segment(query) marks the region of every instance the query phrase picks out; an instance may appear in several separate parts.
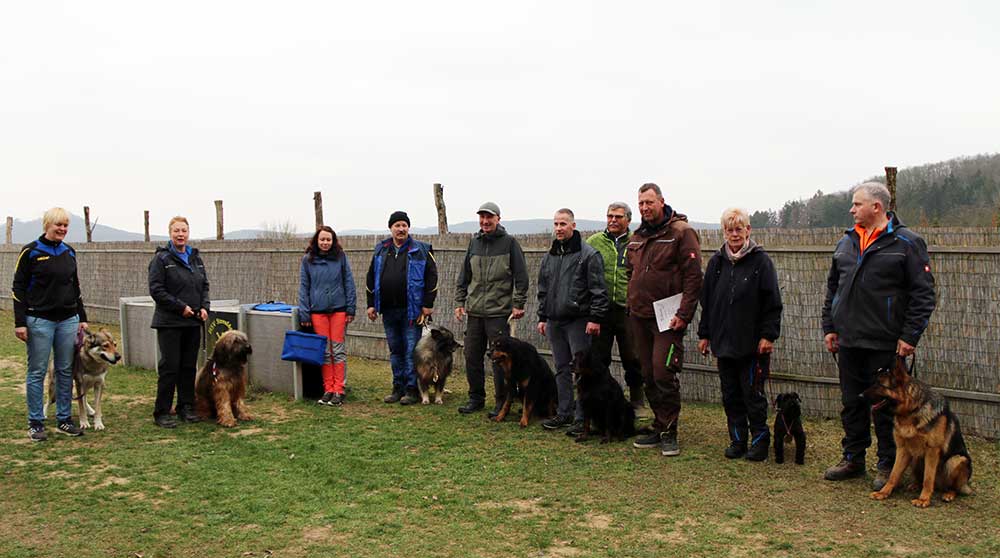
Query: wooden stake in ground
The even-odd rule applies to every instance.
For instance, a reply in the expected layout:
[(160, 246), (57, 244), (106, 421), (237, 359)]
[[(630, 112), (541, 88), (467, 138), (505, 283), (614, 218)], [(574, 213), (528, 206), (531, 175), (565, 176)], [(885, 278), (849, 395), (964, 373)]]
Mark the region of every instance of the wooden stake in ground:
[(84, 206), (85, 229), (86, 237), (86, 242), (88, 243), (92, 242), (92, 229), (90, 219), (90, 210), (89, 206)]
[(322, 202), (322, 196), (321, 192), (317, 191), (314, 194), (314, 203), (315, 223), (315, 227), (317, 230), (324, 225)]
[(150, 242), (149, 225), (149, 210), (144, 210), (144, 242)]
[(443, 186), (439, 183), (434, 183), (433, 188), (435, 204), (437, 210), (438, 220), (438, 235), (444, 235), (448, 234), (448, 225), (445, 205), (443, 195)]
[(897, 167), (885, 167), (886, 179), (886, 184), (890, 194), (890, 205), (889, 210), (895, 212), (896, 208), (896, 181)]
[(13, 244), (12, 237), (13, 221), (13, 217), (7, 215), (6, 220), (6, 244)]
[(216, 200), (214, 201), (216, 213), (216, 226), (217, 232), (216, 234), (217, 240), (224, 240), (223, 215), (223, 200)]

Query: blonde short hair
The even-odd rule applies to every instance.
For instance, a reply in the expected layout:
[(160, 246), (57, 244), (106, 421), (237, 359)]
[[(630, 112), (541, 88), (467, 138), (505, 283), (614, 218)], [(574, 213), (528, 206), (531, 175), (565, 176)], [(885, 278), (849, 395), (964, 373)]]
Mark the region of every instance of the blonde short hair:
[(44, 213), (42, 221), (43, 233), (47, 230), (49, 226), (56, 223), (65, 222), (68, 224), (70, 220), (70, 215), (66, 210), (60, 207), (53, 207)]
[(746, 211), (740, 208), (729, 208), (723, 211), (720, 221), (722, 228), (731, 227), (735, 228), (738, 225), (742, 225), (745, 227), (750, 227), (749, 217)]
[(190, 228), (188, 221), (185, 217), (181, 216), (175, 216), (168, 222), (168, 235), (173, 225), (178, 222), (182, 222)]

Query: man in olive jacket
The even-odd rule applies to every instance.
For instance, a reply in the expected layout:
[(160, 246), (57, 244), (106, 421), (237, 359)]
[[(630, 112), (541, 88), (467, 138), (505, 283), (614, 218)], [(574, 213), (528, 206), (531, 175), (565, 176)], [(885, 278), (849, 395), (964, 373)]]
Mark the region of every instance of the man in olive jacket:
[(925, 241), (904, 226), (894, 214), (885, 210), (891, 201), (888, 189), (880, 183), (866, 183), (855, 187), (850, 211), (856, 224), (839, 240), (833, 255), (822, 313), (822, 324), (826, 349), (837, 354), (843, 405), (841, 417), (845, 435), (842, 441), (843, 459), (825, 471), (824, 478), (835, 481), (865, 475), (865, 451), (871, 444), (870, 415), (874, 415), (878, 462), (874, 490), (882, 489), (895, 460), (892, 413), (883, 407), (872, 414), (870, 404), (859, 396), (874, 382), (878, 368), (892, 366), (896, 354), (905, 357), (913, 354), (935, 308), (934, 283)]
[[(524, 316), (528, 285), (527, 267), (520, 244), (500, 226), (500, 208), (494, 202), (486, 202), (477, 211), (481, 229), (471, 240), (457, 281), (455, 319), (460, 322), (468, 315), (468, 323), (464, 340), (467, 379), (469, 384), (469, 401), (457, 410), (463, 414), (472, 414), (485, 407), (485, 379), (484, 358), (488, 342), (509, 331), (508, 319), (519, 319)], [(503, 392), (503, 373), (494, 368), (494, 393), (496, 405), (493, 414), (499, 409)]]
[[(660, 448), (663, 456), (675, 456), (680, 454), (677, 438), (678, 419), (681, 406), (679, 376), (683, 365), (683, 340), (687, 326), (692, 320), (698, 303), (702, 281), (700, 242), (697, 232), (688, 225), (686, 216), (676, 213), (665, 201), (657, 184), (647, 183), (639, 188), (638, 207), (643, 220), (627, 247), (628, 265), (631, 273), (627, 297), (630, 320), (643, 373), (647, 400), (654, 413), (653, 432), (634, 441), (633, 446), (640, 448)], [(670, 320), (667, 331), (659, 332), (653, 306), (653, 302), (682, 293), (680, 307)]]

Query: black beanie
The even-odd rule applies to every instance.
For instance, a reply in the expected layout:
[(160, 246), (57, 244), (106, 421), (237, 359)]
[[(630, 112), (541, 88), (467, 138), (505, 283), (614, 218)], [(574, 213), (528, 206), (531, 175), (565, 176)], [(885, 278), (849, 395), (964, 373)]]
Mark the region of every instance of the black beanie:
[(408, 227), (410, 226), (410, 220), (407, 214), (403, 211), (396, 211), (391, 214), (389, 218), (388, 225), (391, 228), (394, 223), (400, 221), (405, 221)]

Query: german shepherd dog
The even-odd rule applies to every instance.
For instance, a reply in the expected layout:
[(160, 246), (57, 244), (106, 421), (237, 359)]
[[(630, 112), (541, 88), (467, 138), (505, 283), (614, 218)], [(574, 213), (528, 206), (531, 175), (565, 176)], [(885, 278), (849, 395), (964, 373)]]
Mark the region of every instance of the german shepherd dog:
[(417, 343), (413, 352), (414, 369), (417, 376), (417, 381), (421, 396), (422, 404), (430, 404), (429, 392), (432, 385), (435, 389), (435, 404), (443, 404), (443, 397), (445, 383), (452, 370), (453, 360), (453, 352), (459, 348), (459, 344), (455, 341), (454, 334), (449, 330), (441, 326), (430, 326), (429, 334), (425, 334)]
[(601, 442), (606, 443), (616, 439), (624, 441), (635, 434), (635, 410), (631, 403), (627, 401), (620, 385), (612, 376), (609, 369), (592, 349), (574, 354), (573, 369), (576, 379), (576, 390), (583, 413), (583, 430), (574, 441), (582, 442), (588, 439), (592, 429), (603, 434)]
[(247, 360), (253, 350), (245, 333), (237, 330), (230, 330), (223, 334), (216, 343), (212, 353), (196, 376), (195, 385), (195, 412), (204, 419), (215, 418), (220, 425), (226, 427), (236, 426), (237, 420), (244, 421), (252, 420), (244, 401), (248, 381), (246, 368)]
[(875, 384), (864, 392), (864, 396), (874, 402), (873, 410), (889, 403), (894, 404), (894, 439), (897, 447), (895, 461), (887, 482), (882, 489), (871, 494), (872, 499), (881, 500), (888, 498), (899, 484), (905, 471), (911, 464), (915, 486), (922, 479), (920, 496), (910, 502), (916, 507), (927, 508), (935, 488), (943, 492), (942, 499), (946, 502), (953, 501), (958, 493), (971, 494), (969, 483), (972, 473), (972, 462), (961, 433), (957, 417), (951, 412), (947, 400), (924, 383), (910, 376), (903, 358), (898, 356), (892, 369), (880, 368)]
[(522, 428), (527, 427), (531, 416), (546, 418), (555, 414), (557, 405), (557, 389), (554, 376), (548, 364), (538, 353), (536, 348), (529, 343), (509, 336), (502, 336), (492, 341), (489, 352), (492, 362), (503, 371), (506, 395), (505, 399), (494, 421), (501, 422), (506, 418), (516, 394), (523, 398), (522, 414), (519, 424)]
[(804, 464), (804, 460), (806, 444), (806, 438), (801, 419), (801, 399), (796, 392), (778, 394), (775, 402), (776, 412), (773, 426), (775, 463), (780, 464), (784, 462), (784, 443), (794, 440), (795, 444), (795, 463), (800, 465)]
[[(94, 417), (93, 429), (104, 430), (102, 403), (106, 376), (110, 367), (118, 363), (122, 359), (112, 333), (104, 327), (95, 333), (85, 329), (78, 337), (78, 349), (73, 353), (72, 374), (79, 411), (80, 428), (91, 428), (89, 417)], [(56, 401), (55, 382), (52, 381), (53, 367), (51, 362), (46, 376), (49, 383), (49, 406)], [(86, 400), (86, 394), (93, 389), (93, 408)]]

